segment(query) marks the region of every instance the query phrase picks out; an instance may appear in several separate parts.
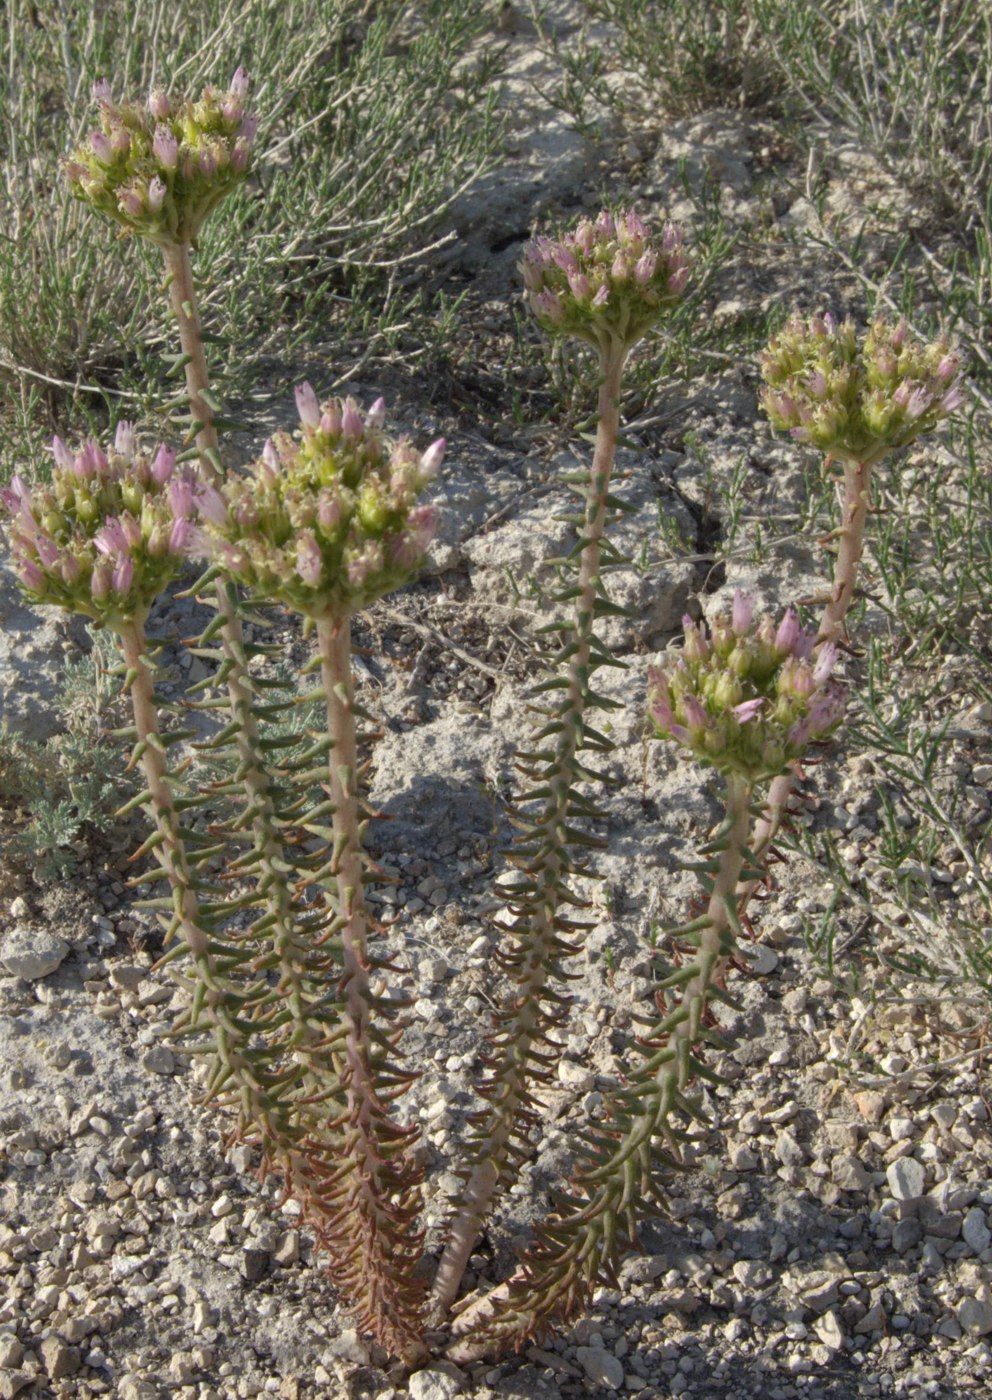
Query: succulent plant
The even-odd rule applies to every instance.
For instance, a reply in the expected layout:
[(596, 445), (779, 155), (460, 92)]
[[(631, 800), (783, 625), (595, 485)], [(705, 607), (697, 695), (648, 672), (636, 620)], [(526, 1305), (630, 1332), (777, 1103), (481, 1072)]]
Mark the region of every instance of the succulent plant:
[(243, 68), (238, 68), (227, 91), (207, 86), (199, 98), (174, 99), (161, 89), (153, 89), (145, 105), (126, 100), (114, 103), (108, 81), (100, 80), (92, 91), (99, 108), (99, 124), (66, 160), (65, 175), (74, 194), (128, 230), (159, 244), (194, 243), (206, 217), (247, 177), (258, 121), (245, 110), (249, 81)]

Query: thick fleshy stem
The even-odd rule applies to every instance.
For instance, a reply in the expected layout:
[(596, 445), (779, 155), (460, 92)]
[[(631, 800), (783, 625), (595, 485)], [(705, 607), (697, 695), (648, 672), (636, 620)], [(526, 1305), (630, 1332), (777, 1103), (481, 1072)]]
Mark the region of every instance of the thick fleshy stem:
[[(830, 592), (827, 596), (818, 629), (818, 644), (838, 642), (844, 634), (846, 616), (853, 601), (864, 544), (865, 527), (870, 507), (871, 460), (861, 461), (845, 461), (841, 507), (841, 524), (833, 536), (839, 540)], [(756, 821), (752, 839), (752, 851), (759, 862), (782, 825), (789, 800), (795, 788), (798, 775), (790, 770), (775, 778), (770, 786), (763, 815)], [(757, 887), (757, 881), (750, 881), (737, 893), (741, 910), (745, 908)]]
[(326, 615), (315, 622), (329, 731), (328, 795), (333, 807), (334, 859), (328, 878), (337, 908), (342, 970), (339, 993), (342, 1008), (345, 1112), (338, 1126), (343, 1136), (336, 1219), (322, 1241), (331, 1253), (335, 1278), (361, 1310), (361, 1321), (389, 1351), (412, 1364), (427, 1355), (419, 1334), (422, 1287), (414, 1275), (420, 1256), (420, 1237), (415, 1230), (419, 1176), (410, 1154), (417, 1131), (396, 1125), (387, 1114), (382, 1090), (403, 1081), (385, 1061), (393, 1046), (390, 1036), (377, 1030), (373, 1017), (377, 999), (370, 988), (368, 942), (369, 914), (363, 891), (362, 811), (351, 662), (350, 619)]
[(554, 1014), (541, 1004), (549, 996), (548, 983), (559, 971), (560, 957), (574, 951), (560, 939), (558, 918), (563, 886), (571, 868), (567, 855), (568, 825), (575, 815), (572, 791), (577, 774), (577, 753), (583, 741), (583, 718), (588, 698), (603, 541), (619, 420), (620, 379), (627, 350), (616, 343), (602, 354), (598, 429), (582, 527), (582, 546), (565, 700), (557, 714), (560, 727), (550, 768), (555, 774), (545, 806), (529, 834), (540, 847), (541, 863), (533, 873), (534, 886), (512, 934), (517, 941), (512, 974), (518, 983), (514, 1003), (499, 1029), (496, 1058), (488, 1076), (490, 1106), (483, 1120), (471, 1170), (450, 1228), (431, 1294), (432, 1318), (439, 1321), (453, 1301), (492, 1200), (512, 1156), (512, 1140), (520, 1115), (531, 1103), (534, 1043), (543, 1039)]
[(717, 978), (733, 948), (737, 922), (735, 891), (747, 860), (753, 785), (735, 772), (727, 776), (726, 819), (709, 851), (720, 853), (714, 865), (707, 911), (678, 933), (696, 945), (696, 955), (658, 988), (682, 989), (642, 1041), (643, 1061), (631, 1077), (629, 1088), (608, 1103), (616, 1129), (603, 1131), (586, 1147), (588, 1162), (576, 1175), (575, 1192), (563, 1197), (555, 1218), (540, 1229), (539, 1236), (517, 1273), (506, 1283), (470, 1305), (455, 1321), (449, 1357), (460, 1365), (542, 1333), (555, 1318), (571, 1319), (586, 1309), (597, 1282), (614, 1278), (620, 1240), (635, 1244), (638, 1209), (655, 1194), (653, 1162), (660, 1141), (671, 1142), (674, 1135), (668, 1121), (673, 1110), (693, 1111), (685, 1098), (691, 1079), (706, 1072), (693, 1053), (701, 1036), (702, 1019)]

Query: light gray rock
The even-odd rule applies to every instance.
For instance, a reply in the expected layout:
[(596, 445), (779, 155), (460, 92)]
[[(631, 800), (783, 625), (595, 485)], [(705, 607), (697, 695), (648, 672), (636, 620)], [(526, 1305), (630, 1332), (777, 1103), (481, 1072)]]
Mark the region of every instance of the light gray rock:
[(462, 1392), (464, 1385), (464, 1377), (458, 1369), (449, 1363), (439, 1363), (415, 1373), (409, 1378), (408, 1387), (410, 1400), (451, 1400)]
[(985, 1214), (981, 1206), (975, 1206), (969, 1210), (965, 1216), (962, 1228), (962, 1235), (966, 1243), (978, 1254), (982, 1253), (989, 1245), (992, 1240), (992, 1233), (986, 1223)]
[(37, 980), (48, 976), (58, 968), (69, 953), (69, 945), (60, 937), (45, 929), (18, 926), (5, 935), (0, 943), (0, 961), (9, 975), (29, 980)]
[(871, 1178), (869, 1173), (857, 1157), (843, 1153), (835, 1157), (831, 1165), (832, 1179), (840, 1189), (853, 1192), (867, 1190), (871, 1183)]
[(594, 1385), (605, 1386), (616, 1391), (623, 1384), (624, 1376), (623, 1366), (618, 1358), (601, 1347), (577, 1347), (576, 1356), (587, 1377)]
[(992, 1333), (992, 1304), (988, 1300), (975, 1297), (967, 1297), (957, 1307), (957, 1319), (963, 1330), (973, 1336), (983, 1336)]
[(925, 1170), (922, 1164), (912, 1157), (902, 1157), (891, 1163), (887, 1169), (886, 1175), (888, 1184), (893, 1197), (898, 1201), (909, 1201), (918, 1199), (923, 1195), (925, 1183)]

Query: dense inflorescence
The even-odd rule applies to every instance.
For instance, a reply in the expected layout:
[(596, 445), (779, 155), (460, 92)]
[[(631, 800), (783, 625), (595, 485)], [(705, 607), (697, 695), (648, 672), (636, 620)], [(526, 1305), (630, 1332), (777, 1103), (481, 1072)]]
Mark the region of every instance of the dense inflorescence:
[(245, 110), (249, 82), (246, 72), (239, 67), (227, 91), (207, 86), (198, 99), (174, 100), (160, 88), (152, 91), (145, 106), (127, 100), (114, 104), (106, 80), (94, 85), (94, 96), (99, 106), (99, 125), (71, 155), (64, 166), (71, 190), (99, 212), (158, 244), (193, 243), (207, 215), (247, 176), (258, 119)]
[(838, 649), (832, 644), (822, 645), (814, 656), (816, 633), (802, 628), (795, 608), (790, 606), (777, 626), (768, 615), (755, 619), (752, 599), (738, 591), (731, 613), (718, 616), (708, 629), (685, 618), (685, 647), (666, 665), (650, 670), (649, 709), (658, 737), (682, 743), (698, 759), (726, 772), (737, 772), (751, 781), (777, 775), (811, 743), (827, 737), (842, 719), (844, 692), (832, 676)]
[(796, 312), (761, 356), (761, 370), (767, 386), (760, 399), (774, 427), (790, 431), (795, 439), (815, 445), (838, 459), (866, 461), (907, 445), (936, 426), (964, 403), (960, 355), (944, 335), (926, 345), (909, 333), (904, 317), (894, 324), (876, 318), (860, 345), (851, 319), (838, 324), (829, 312), (805, 320)]
[(162, 444), (152, 458), (138, 449), (131, 424), (119, 423), (114, 445), (106, 450), (90, 439), (73, 455), (57, 436), (53, 444), (56, 465), (49, 483), (30, 487), (16, 474), (0, 496), (8, 521), (14, 569), (33, 601), (57, 605), (102, 622), (143, 616), (153, 599), (179, 571), (194, 542), (199, 481), (191, 467), (177, 467), (175, 452)]
[(583, 217), (574, 230), (556, 239), (540, 235), (525, 247), (522, 268), (528, 302), (540, 325), (549, 333), (579, 336), (603, 351), (613, 343), (627, 348), (643, 336), (664, 310), (674, 305), (683, 293), (689, 275), (682, 232), (674, 223), (666, 223), (658, 237), (635, 211), (602, 211), (594, 221)]
[(269, 441), (247, 476), (229, 480), (222, 493), (211, 490), (204, 496), (204, 514), (215, 555), (228, 573), (257, 592), (277, 598), (302, 614), (347, 616), (412, 578), (435, 532), (435, 510), (417, 502), (420, 493), (436, 474), (443, 457), (444, 441), (438, 440), (421, 455), (406, 438), (390, 443), (383, 435), (384, 403), (378, 399), (364, 419), (354, 399), (331, 400), (320, 406), (312, 388), (306, 383), (295, 392), (302, 425), (296, 439), (282, 432)]

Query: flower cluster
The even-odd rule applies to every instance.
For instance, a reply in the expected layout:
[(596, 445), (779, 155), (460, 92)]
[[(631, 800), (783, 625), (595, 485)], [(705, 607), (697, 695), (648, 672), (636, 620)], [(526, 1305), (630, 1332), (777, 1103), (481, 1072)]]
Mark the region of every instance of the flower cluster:
[(99, 105), (99, 128), (92, 131), (66, 162), (65, 172), (73, 193), (129, 229), (160, 244), (192, 243), (208, 215), (247, 174), (258, 119), (244, 110), (248, 87), (248, 75), (239, 67), (227, 92), (207, 86), (198, 100), (175, 101), (161, 89), (152, 90), (145, 107), (127, 100), (115, 105), (105, 80), (94, 85), (94, 95)]
[(155, 597), (179, 570), (194, 541), (198, 478), (189, 468), (177, 468), (175, 453), (162, 444), (152, 459), (137, 449), (132, 425), (119, 423), (113, 448), (105, 452), (95, 440), (86, 441), (74, 457), (58, 437), (52, 442), (56, 464), (50, 482), (30, 488), (15, 474), (9, 487), (0, 491), (0, 500), (11, 540), (13, 568), (33, 601), (57, 605), (104, 623), (143, 617)]
[(667, 222), (657, 238), (635, 211), (603, 211), (593, 220), (582, 218), (575, 230), (556, 240), (542, 235), (525, 246), (522, 269), (529, 304), (542, 327), (548, 332), (578, 336), (604, 351), (611, 343), (630, 348), (655, 323), (662, 311), (675, 304), (685, 288), (688, 272), (681, 229)]
[(945, 336), (925, 344), (909, 334), (904, 317), (894, 324), (877, 318), (860, 347), (852, 320), (838, 324), (829, 313), (805, 320), (796, 312), (771, 342), (760, 363), (767, 386), (760, 400), (774, 427), (789, 430), (795, 439), (813, 444), (834, 457), (859, 462), (872, 461), (928, 432), (965, 402), (961, 381), (961, 357)]
[(844, 690), (831, 676), (838, 652), (833, 644), (820, 645), (815, 654), (816, 632), (801, 628), (795, 607), (789, 606), (777, 627), (768, 615), (755, 619), (752, 599), (738, 590), (731, 613), (715, 618), (708, 636), (705, 626), (684, 618), (685, 645), (676, 658), (649, 673), (649, 711), (660, 738), (673, 739), (690, 749), (695, 757), (725, 772), (736, 771), (751, 781), (777, 776), (812, 743), (828, 736), (841, 720), (844, 707)]
[(314, 617), (329, 614), (343, 618), (410, 580), (435, 533), (435, 509), (417, 503), (420, 491), (435, 476), (444, 455), (443, 438), (421, 455), (407, 439), (389, 443), (383, 436), (384, 402), (378, 399), (364, 419), (354, 399), (332, 400), (320, 405), (310, 384), (295, 390), (302, 431), (294, 438), (283, 432), (269, 441), (248, 476), (229, 481), (221, 493), (208, 488), (202, 499), (202, 514), (215, 559), (230, 573), (260, 594), (277, 597), (292, 609)]

